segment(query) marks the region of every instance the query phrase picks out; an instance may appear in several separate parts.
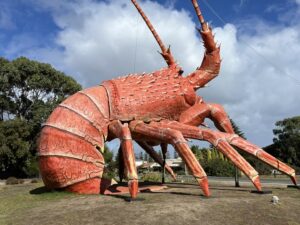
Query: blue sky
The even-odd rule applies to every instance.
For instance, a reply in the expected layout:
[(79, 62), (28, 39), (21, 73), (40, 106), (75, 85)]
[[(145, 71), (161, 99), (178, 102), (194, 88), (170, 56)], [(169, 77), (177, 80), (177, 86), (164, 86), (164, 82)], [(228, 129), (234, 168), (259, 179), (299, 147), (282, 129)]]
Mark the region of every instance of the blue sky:
[[(204, 16), (213, 26), (217, 42), (221, 43), (222, 67), (219, 77), (210, 83), (208, 88), (197, 92), (208, 102), (220, 103), (246, 134), (247, 138), (258, 145), (264, 146), (272, 143), (274, 125), (276, 121), (300, 114), (300, 107), (298, 102), (300, 78), (299, 76), (300, 64), (298, 59), (300, 54), (300, 0), (264, 0), (260, 1), (246, 0), (198, 0)], [(85, 87), (96, 85), (107, 79), (133, 72), (149, 72), (165, 66), (163, 61), (157, 53), (158, 47), (153, 38), (129, 0), (98, 1), (86, 0), (0, 0), (0, 56), (12, 59), (22, 56), (52, 64), (56, 68), (72, 76)], [(200, 38), (195, 29), (199, 25), (192, 7), (190, 0), (161, 0), (159, 1), (140, 1), (143, 8), (166, 44), (171, 44), (174, 55), (187, 73), (193, 71), (201, 62), (204, 50)], [(207, 3), (215, 10), (220, 19), (208, 8)]]
[[(0, 3), (0, 35), (1, 41), (0, 54), (12, 59), (18, 56), (22, 55), (22, 51), (33, 46), (42, 47), (56, 45), (53, 42), (56, 35), (60, 29), (55, 22), (53, 16), (53, 11), (46, 7), (42, 7), (34, 1), (16, 0), (1, 0)], [(206, 20), (211, 22), (213, 26), (222, 26), (224, 21), (228, 23), (238, 24), (242, 21), (255, 18), (256, 19), (263, 20), (267, 23), (271, 24), (278, 23), (282, 23), (281, 13), (296, 7), (295, 1), (269, 0), (260, 1), (240, 0), (228, 0), (224, 1), (214, 0), (201, 0), (199, 3), (205, 15)], [(11, 40), (21, 35), (31, 36), (35, 43), (29, 43), (20, 51), (9, 54), (2, 53), (5, 46), (9, 45)], [(185, 1), (181, 0), (161, 0), (159, 1), (155, 1), (165, 6), (172, 7), (179, 10), (185, 10), (190, 12), (195, 21), (196, 17), (193, 11), (192, 5), (189, 0)], [(219, 19), (212, 11), (209, 7), (210, 5), (220, 17)]]

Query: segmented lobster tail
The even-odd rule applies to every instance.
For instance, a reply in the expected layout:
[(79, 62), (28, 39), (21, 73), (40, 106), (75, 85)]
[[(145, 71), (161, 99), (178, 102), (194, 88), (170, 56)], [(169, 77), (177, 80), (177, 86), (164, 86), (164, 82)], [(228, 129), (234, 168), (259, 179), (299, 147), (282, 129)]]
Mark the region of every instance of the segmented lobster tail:
[(68, 98), (55, 109), (43, 127), (41, 134), (38, 148), (39, 154), (39, 165), (41, 174), (46, 187), (53, 189), (65, 189), (72, 192), (91, 194), (95, 194), (100, 193), (101, 180), (104, 168), (104, 159), (102, 155), (99, 151), (104, 148), (104, 143), (107, 136), (107, 127), (109, 115), (108, 101), (106, 92), (103, 87), (99, 86), (78, 92)]

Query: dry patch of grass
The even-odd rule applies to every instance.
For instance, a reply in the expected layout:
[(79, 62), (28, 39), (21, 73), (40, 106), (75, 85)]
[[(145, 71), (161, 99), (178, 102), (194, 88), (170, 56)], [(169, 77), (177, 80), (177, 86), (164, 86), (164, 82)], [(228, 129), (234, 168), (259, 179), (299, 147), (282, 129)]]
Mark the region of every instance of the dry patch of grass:
[[(169, 189), (155, 193), (140, 193), (139, 197), (145, 199), (142, 201), (130, 202), (124, 201), (128, 195), (114, 196), (88, 195), (79, 195), (60, 192), (46, 192), (42, 187), (42, 183), (36, 184), (26, 184), (11, 186), (0, 186), (0, 224), (11, 224), (15, 225), (40, 224), (70, 225), (89, 224), (120, 224), (124, 225), (129, 224), (149, 224), (153, 225), (158, 224), (199, 224), (203, 225), (232, 224), (241, 224), (245, 225), (249, 224), (280, 225), (300, 225), (300, 191), (296, 189), (272, 189), (273, 194), (263, 195), (253, 194), (248, 191), (252, 188), (241, 188), (237, 189), (226, 186), (212, 186), (212, 198), (205, 198), (201, 195), (201, 191), (196, 185), (174, 184), (169, 185)], [(271, 199), (272, 195), (276, 195), (280, 198), (280, 203), (276, 205), (271, 204)]]

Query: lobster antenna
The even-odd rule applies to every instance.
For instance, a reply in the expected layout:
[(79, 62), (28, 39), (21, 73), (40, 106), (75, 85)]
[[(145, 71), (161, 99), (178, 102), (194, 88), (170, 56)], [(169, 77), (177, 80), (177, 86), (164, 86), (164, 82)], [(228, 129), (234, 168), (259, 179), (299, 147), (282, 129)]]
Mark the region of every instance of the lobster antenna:
[(201, 24), (202, 31), (206, 31), (209, 30), (209, 26), (208, 25), (206, 21), (205, 23), (205, 21), (199, 6), (197, 0), (191, 0), (194, 7), (199, 20)]
[(170, 51), (170, 47), (167, 49), (163, 43), (161, 39), (156, 31), (148, 18), (144, 12), (138, 4), (136, 0), (131, 0), (131, 1), (134, 5), (150, 30), (157, 42), (160, 47), (162, 52), (161, 54), (166, 61), (169, 66), (170, 66), (176, 63)]

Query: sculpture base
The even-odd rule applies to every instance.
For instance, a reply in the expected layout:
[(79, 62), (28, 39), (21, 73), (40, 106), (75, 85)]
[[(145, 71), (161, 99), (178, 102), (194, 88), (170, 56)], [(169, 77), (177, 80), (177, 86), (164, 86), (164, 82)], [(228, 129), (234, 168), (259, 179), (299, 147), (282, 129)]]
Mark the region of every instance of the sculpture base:
[(293, 188), (300, 189), (300, 185), (287, 185), (287, 188)]
[(252, 190), (251, 192), (250, 190), (250, 193), (261, 194), (272, 194), (272, 191), (268, 190), (260, 191), (256, 190)]
[[(104, 195), (112, 195), (127, 194), (129, 193), (129, 189), (128, 188), (127, 183), (123, 183), (119, 184), (115, 184), (111, 186), (110, 186), (105, 190)], [(163, 190), (167, 188), (167, 186), (159, 184), (142, 182), (140, 183), (139, 184), (139, 191), (137, 192), (152, 192), (159, 191)], [(131, 199), (131, 201), (139, 201), (139, 198), (135, 198), (137, 199)]]

